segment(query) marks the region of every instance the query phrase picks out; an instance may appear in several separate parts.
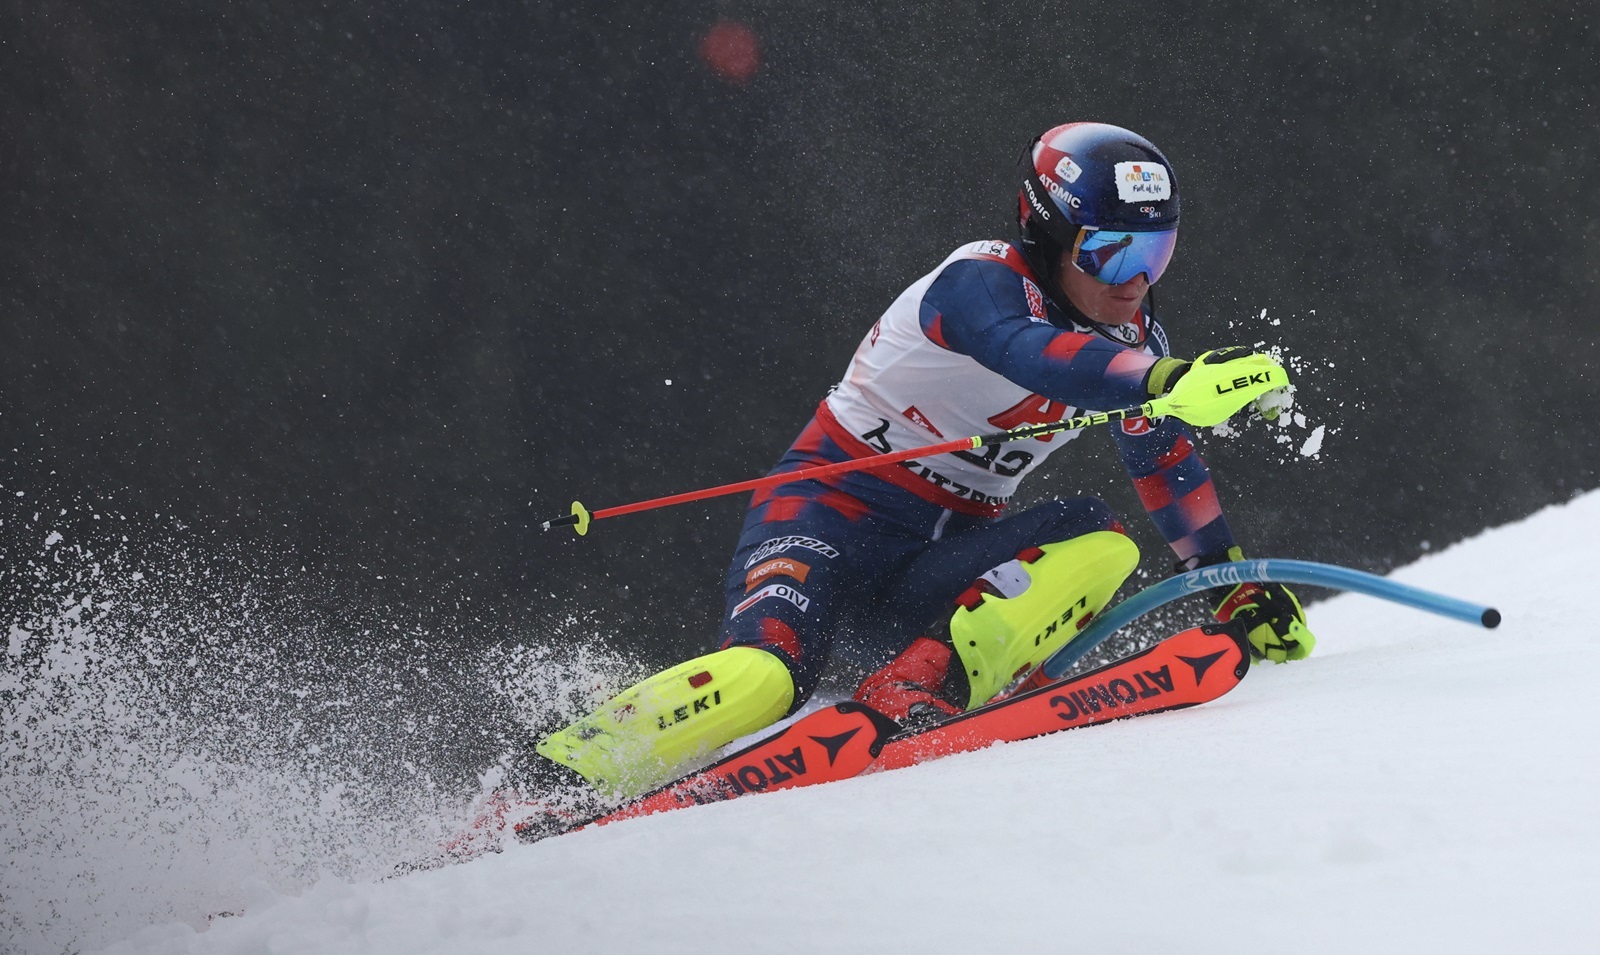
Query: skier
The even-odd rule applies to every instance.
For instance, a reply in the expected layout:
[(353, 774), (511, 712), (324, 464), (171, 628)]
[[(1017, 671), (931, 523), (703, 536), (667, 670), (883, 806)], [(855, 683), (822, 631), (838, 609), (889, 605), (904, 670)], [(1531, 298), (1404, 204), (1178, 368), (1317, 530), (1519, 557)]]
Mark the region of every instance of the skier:
[[(824, 479), (798, 480), (754, 495), (727, 576), (725, 614), (717, 650), (649, 677), (538, 744), (537, 752), (605, 796), (631, 796), (654, 788), (721, 747), (795, 712), (817, 688), (837, 633), (877, 670), (861, 684), (856, 698), (904, 723), (934, 720), (979, 706), (1062, 647), (1108, 602), (1139, 561), (1138, 551), (1109, 507), (1094, 497), (1050, 500), (1006, 517), (1005, 508), (1023, 478), (1082, 432), (1071, 431)], [(1016, 240), (971, 242), (905, 290), (871, 328), (836, 386), (774, 469), (774, 474), (975, 434), (1142, 404), (1169, 391), (1193, 365), (1171, 355), (1150, 294), (1174, 254), (1180, 195), (1170, 162), (1151, 142), (1125, 128), (1071, 122), (1034, 138), (1021, 163)], [(1146, 511), (1185, 569), (1243, 559), (1208, 472), (1181, 420), (1137, 418), (1113, 426), (1116, 443)], [(1298, 600), (1281, 584), (1243, 583), (1215, 595), (1214, 616), (1243, 623), (1256, 659), (1280, 662), (1305, 658), (1315, 645)], [(1233, 347), (1197, 359), (1215, 365), (1249, 354)]]

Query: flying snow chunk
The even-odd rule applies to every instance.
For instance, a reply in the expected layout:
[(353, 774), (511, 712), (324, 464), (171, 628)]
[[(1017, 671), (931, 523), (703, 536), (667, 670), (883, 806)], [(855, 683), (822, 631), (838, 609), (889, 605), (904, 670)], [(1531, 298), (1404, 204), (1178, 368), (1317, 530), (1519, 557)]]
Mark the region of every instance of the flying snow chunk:
[(1307, 457), (1315, 457), (1319, 455), (1325, 431), (1325, 426), (1319, 424), (1307, 438), (1300, 451), (1301, 455)]

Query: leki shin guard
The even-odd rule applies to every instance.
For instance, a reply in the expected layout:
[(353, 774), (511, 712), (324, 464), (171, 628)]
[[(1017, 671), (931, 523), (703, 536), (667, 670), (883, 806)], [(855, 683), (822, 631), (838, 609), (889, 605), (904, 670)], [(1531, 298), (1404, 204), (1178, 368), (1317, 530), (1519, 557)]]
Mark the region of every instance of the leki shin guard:
[(730, 742), (775, 722), (787, 713), (794, 699), (795, 687), (787, 667), (770, 652), (749, 647), (731, 647), (685, 662), (646, 679), (614, 696), (596, 711), (537, 743), (537, 753), (576, 771), (604, 794), (626, 797), (642, 794), (680, 775), (686, 768)]
[(1017, 677), (1033, 669), (1076, 636), (1109, 601), (1138, 564), (1138, 548), (1124, 533), (1098, 531), (1036, 549), (1043, 553), (1030, 561), (1019, 557), (985, 574), (950, 620), (950, 636), (967, 685), (966, 698), (955, 701), (969, 710), (985, 703)]

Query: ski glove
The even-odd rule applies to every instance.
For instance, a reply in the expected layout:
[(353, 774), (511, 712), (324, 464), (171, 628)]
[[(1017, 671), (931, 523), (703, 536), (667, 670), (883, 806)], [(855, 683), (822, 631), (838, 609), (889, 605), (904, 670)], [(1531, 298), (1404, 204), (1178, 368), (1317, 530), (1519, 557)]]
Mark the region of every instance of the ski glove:
[[(1219, 587), (1206, 592), (1215, 602), (1213, 614), (1221, 623), (1237, 620), (1245, 627), (1254, 661), (1267, 660), (1278, 663), (1304, 659), (1310, 655), (1317, 641), (1307, 627), (1303, 609), (1291, 590), (1280, 584), (1245, 582), (1230, 588)], [(1244, 560), (1242, 549), (1235, 545), (1222, 552), (1181, 561), (1173, 567), (1176, 572)]]
[(1303, 609), (1292, 591), (1280, 584), (1246, 582), (1231, 588), (1213, 611), (1216, 618), (1223, 622), (1238, 620), (1245, 626), (1253, 659), (1280, 663), (1308, 658), (1315, 645), (1315, 637), (1306, 626)]
[(1234, 346), (1205, 352), (1183, 369), (1181, 375), (1173, 375), (1174, 367), (1163, 376), (1159, 359), (1147, 376), (1146, 391), (1156, 394), (1153, 384), (1167, 389), (1152, 399), (1152, 414), (1161, 416), (1172, 415), (1194, 427), (1211, 427), (1222, 423), (1268, 392), (1289, 387), (1288, 373), (1271, 357), (1240, 346)]
[(1190, 361), (1168, 357), (1158, 358), (1146, 376), (1146, 391), (1152, 397), (1159, 397), (1167, 393), (1189, 369), (1193, 365)]

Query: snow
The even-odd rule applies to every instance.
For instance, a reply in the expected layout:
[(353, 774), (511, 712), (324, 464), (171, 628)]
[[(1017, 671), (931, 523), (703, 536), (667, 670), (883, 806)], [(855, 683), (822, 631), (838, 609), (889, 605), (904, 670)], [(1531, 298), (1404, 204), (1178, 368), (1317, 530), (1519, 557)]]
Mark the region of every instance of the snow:
[(247, 884), (243, 916), (217, 919), (201, 931), (182, 921), (148, 927), (104, 950), (108, 953), (381, 953), (821, 952), (1169, 951), (1191, 953), (1600, 952), (1600, 921), (1591, 902), (1600, 888), (1600, 703), (1582, 678), (1600, 663), (1585, 580), (1600, 556), (1600, 492), (1431, 555), (1393, 574), (1399, 581), (1498, 606), (1506, 622), (1493, 632), (1348, 594), (1313, 606), (1309, 616), (1320, 643), (1309, 661), (1257, 668), (1231, 696), (1199, 708), (1061, 734), (823, 787), (763, 795), (580, 832), (445, 869), (372, 883), (327, 878), (293, 895)]

